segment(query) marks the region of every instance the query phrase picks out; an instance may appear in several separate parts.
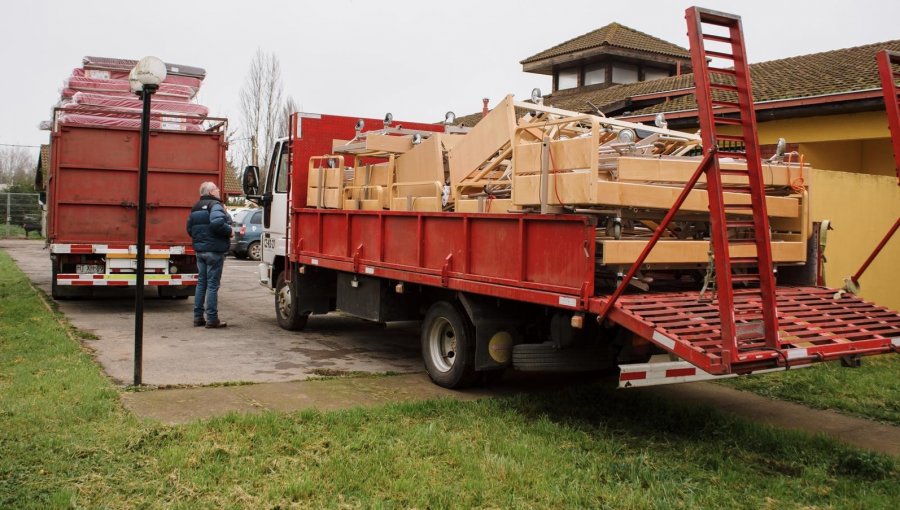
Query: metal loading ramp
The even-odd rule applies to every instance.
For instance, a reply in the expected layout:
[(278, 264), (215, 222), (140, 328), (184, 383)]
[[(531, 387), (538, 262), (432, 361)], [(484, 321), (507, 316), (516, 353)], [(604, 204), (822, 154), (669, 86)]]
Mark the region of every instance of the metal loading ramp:
[[(900, 313), (867, 302), (856, 296), (821, 287), (781, 287), (776, 290), (780, 348), (772, 349), (756, 334), (759, 324), (738, 321), (738, 353), (723, 352), (718, 301), (713, 299), (700, 300), (698, 292), (683, 292), (625, 295), (619, 298), (610, 314), (611, 319), (644, 338), (711, 374), (736, 374), (774, 368), (785, 368), (850, 356), (872, 355), (900, 350)], [(759, 292), (736, 291), (734, 297), (735, 307), (738, 311), (760, 308)], [(742, 339), (741, 330), (751, 339)]]

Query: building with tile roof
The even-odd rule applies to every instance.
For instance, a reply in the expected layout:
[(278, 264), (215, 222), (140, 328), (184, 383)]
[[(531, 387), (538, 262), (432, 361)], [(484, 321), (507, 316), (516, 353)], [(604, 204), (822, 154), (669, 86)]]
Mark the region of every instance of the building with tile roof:
[(674, 44), (614, 22), (588, 33), (564, 42), (521, 61), (524, 72), (553, 75), (553, 92), (585, 88), (600, 89), (620, 84), (656, 79), (679, 74), (690, 70), (690, 54), (688, 50)]

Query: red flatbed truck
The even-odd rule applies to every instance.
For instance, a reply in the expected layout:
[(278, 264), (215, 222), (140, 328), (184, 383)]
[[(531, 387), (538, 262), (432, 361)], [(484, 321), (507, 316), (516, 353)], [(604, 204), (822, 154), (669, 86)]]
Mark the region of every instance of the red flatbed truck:
[[(97, 288), (133, 286), (135, 282), (140, 140), (140, 129), (119, 126), (74, 125), (55, 121), (51, 133), (51, 171), (47, 182), (48, 242), (52, 265), (52, 294), (54, 298), (91, 296)], [(225, 119), (207, 118), (207, 130), (188, 131), (153, 129), (150, 134), (146, 231), (146, 286), (159, 289), (159, 296), (185, 298), (193, 295), (197, 277), (196, 259), (184, 226), (190, 209), (196, 201), (200, 184), (210, 180), (223, 188), (226, 163)]]
[[(271, 172), (261, 195), (246, 185), (260, 181), (253, 167), (244, 172), (245, 192), (270, 207), (280, 198), (285, 201), (284, 257), (272, 260), (261, 281), (274, 288), (277, 322), (285, 329), (303, 329), (309, 315), (339, 310), (376, 322), (423, 319), (421, 342), (426, 371), (435, 383), (452, 389), (491, 379), (505, 369), (552, 371), (588, 370), (619, 367), (621, 387), (674, 383), (807, 366), (816, 362), (839, 359), (853, 363), (863, 356), (900, 351), (900, 314), (848, 294), (815, 285), (817, 253), (807, 256), (807, 266), (795, 272), (792, 285), (739, 289), (721, 274), (726, 271), (738, 282), (718, 238), (710, 242), (716, 250), (718, 295), (705, 297), (699, 289), (621, 293), (656, 241), (652, 241), (614, 292), (598, 283), (598, 223), (590, 214), (505, 214), (333, 209), (306, 207), (310, 154), (324, 155), (332, 149), (325, 140), (353, 138), (352, 118), (332, 119), (320, 138), (309, 118), (326, 118), (295, 113), (280, 161), (286, 185), (280, 196), (272, 184), (279, 178)], [(708, 56), (697, 49), (700, 38), (731, 44), (736, 67), (744, 53), (738, 17), (692, 8), (688, 10), (688, 23), (710, 23), (731, 28), (731, 37), (691, 34), (695, 70), (736, 75), (735, 71), (702, 67)], [(701, 173), (712, 179), (720, 175), (713, 122), (721, 120), (700, 107), (701, 125), (706, 124), (703, 162), (683, 193), (688, 193)], [(743, 119), (754, 118), (749, 83), (737, 72), (741, 104), (734, 103)], [(758, 157), (754, 128), (744, 133), (748, 161)], [(677, 202), (654, 234), (660, 236), (678, 207)], [(709, 80), (698, 82), (698, 94), (710, 92)], [(664, 362), (647, 362), (653, 352), (664, 355)], [(809, 243), (811, 251), (819, 247), (814, 236)], [(767, 222), (765, 210), (753, 217)], [(753, 313), (766, 320), (744, 320)], [(757, 244), (759, 251), (769, 251), (765, 244)]]

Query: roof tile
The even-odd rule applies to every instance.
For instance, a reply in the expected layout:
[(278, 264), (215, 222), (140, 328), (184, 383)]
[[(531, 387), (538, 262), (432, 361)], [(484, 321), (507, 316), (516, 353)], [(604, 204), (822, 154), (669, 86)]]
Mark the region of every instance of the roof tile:
[(569, 40), (522, 60), (521, 64), (531, 63), (543, 59), (598, 47), (605, 45), (660, 54), (682, 58), (691, 58), (688, 50), (679, 46), (620, 24), (614, 22), (596, 30)]

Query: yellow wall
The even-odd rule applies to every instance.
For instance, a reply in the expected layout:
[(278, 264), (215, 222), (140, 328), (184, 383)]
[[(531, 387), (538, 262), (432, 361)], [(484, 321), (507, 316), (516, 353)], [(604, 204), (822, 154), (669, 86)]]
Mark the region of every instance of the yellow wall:
[[(817, 169), (813, 171), (810, 181), (811, 213), (814, 220), (831, 219), (834, 230), (828, 233), (826, 276), (826, 285), (830, 287), (842, 287), (844, 278), (855, 273), (900, 215), (900, 187), (895, 176), (879, 176)], [(868, 269), (860, 280), (862, 297), (866, 299), (895, 310), (900, 310), (900, 232), (898, 232)]]
[(757, 123), (759, 144), (774, 144), (781, 137), (792, 143), (856, 140), (889, 138), (889, 133), (886, 112), (878, 111), (849, 114), (829, 115), (773, 120)]

